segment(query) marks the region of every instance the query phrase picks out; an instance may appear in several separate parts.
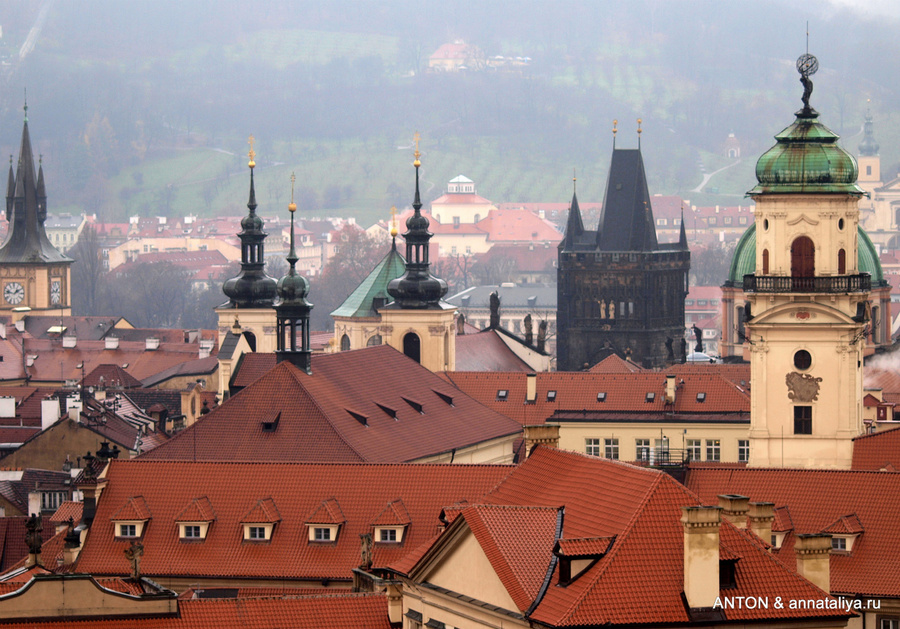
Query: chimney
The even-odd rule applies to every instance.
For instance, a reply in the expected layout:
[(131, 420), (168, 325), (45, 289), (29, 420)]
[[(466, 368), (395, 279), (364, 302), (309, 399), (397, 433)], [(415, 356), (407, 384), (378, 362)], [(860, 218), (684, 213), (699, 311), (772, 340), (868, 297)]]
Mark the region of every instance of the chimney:
[(119, 344), (119, 339), (116, 337), (106, 337), (105, 340), (105, 349), (112, 350), (117, 349)]
[(695, 506), (697, 507), (682, 507), (683, 514), (681, 519), (684, 529), (684, 592), (690, 608), (712, 608), (719, 594), (719, 539), (720, 507)]
[(210, 339), (204, 339), (199, 341), (199, 358), (202, 359), (209, 357), (214, 346), (214, 340)]
[(796, 536), (794, 548), (797, 562), (797, 572), (802, 576), (827, 593), (830, 592), (830, 556), (832, 548), (831, 536), (827, 534), (801, 534)]
[(559, 425), (546, 423), (535, 425), (527, 425), (523, 427), (524, 442), (525, 454), (526, 458), (530, 455), (533, 448), (537, 445), (541, 445), (555, 449), (559, 449)]
[(63, 337), (63, 348), (72, 348), (76, 347), (77, 341), (77, 337), (73, 335), (67, 335)]
[(15, 398), (5, 396), (0, 398), (0, 418), (14, 418), (16, 414), (16, 405)]
[(526, 403), (532, 404), (536, 402), (536, 373), (528, 373), (526, 377)]
[(55, 398), (49, 398), (41, 401), (41, 426), (42, 430), (45, 430), (59, 420), (60, 416), (60, 406), (58, 400)]
[(676, 398), (676, 375), (666, 375), (665, 392), (665, 403), (669, 405), (674, 405)]
[(41, 514), (41, 492), (37, 490), (37, 486), (27, 494), (28, 508), (28, 514)]
[(153, 351), (159, 349), (160, 339), (156, 338), (147, 338), (145, 341), (145, 349), (148, 351)]
[(718, 495), (719, 506), (722, 510), (722, 517), (737, 528), (742, 529), (747, 529), (747, 517), (749, 509), (749, 497), (738, 495)]
[(0, 322), (0, 339), (6, 340), (7, 337), (6, 324), (2, 322)]
[(25, 331), (25, 323), (24, 319), (17, 319), (14, 324), (17, 331), (21, 333)]
[(749, 503), (749, 514), (750, 530), (758, 537), (767, 544), (771, 544), (772, 526), (774, 522), (774, 504), (767, 502)]

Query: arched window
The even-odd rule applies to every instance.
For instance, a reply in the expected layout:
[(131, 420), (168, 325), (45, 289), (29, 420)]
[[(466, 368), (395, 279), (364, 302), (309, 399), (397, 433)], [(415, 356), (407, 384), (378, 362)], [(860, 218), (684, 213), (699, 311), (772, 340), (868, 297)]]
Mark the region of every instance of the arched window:
[(382, 344), (382, 339), (381, 335), (376, 334), (369, 338), (367, 342), (367, 346), (377, 346)]
[(350, 340), (347, 334), (342, 335), (340, 343), (341, 351), (345, 351), (350, 350)]
[(251, 351), (256, 353), (256, 340), (255, 335), (251, 332), (248, 331), (243, 333), (243, 337), (246, 339)]
[(812, 279), (815, 275), (815, 247), (812, 240), (808, 237), (804, 236), (800, 236), (794, 240), (791, 246), (791, 276), (793, 279), (793, 290), (806, 291), (812, 288)]
[(404, 354), (417, 362), (421, 362), (420, 358), (421, 346), (420, 340), (417, 334), (410, 332), (405, 335), (403, 339), (403, 352)]
[(846, 274), (846, 252), (843, 248), (838, 251), (838, 274), (842, 275)]
[(769, 253), (768, 249), (764, 249), (762, 253), (762, 271), (763, 275), (769, 275)]

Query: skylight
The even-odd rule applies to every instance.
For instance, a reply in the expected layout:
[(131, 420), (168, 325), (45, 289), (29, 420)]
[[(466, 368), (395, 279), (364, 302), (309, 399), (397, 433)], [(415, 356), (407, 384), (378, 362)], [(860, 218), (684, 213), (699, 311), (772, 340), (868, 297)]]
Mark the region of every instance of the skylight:
[(701, 403), (705, 402), (707, 394), (704, 392), (698, 392), (697, 395), (697, 402)]
[(597, 401), (600, 402), (605, 402), (607, 396), (607, 392), (599, 392), (597, 395)]
[(552, 390), (547, 392), (547, 401), (550, 402), (554, 402), (556, 399), (557, 392), (554, 390)]
[(654, 401), (655, 399), (655, 392), (647, 392), (645, 400), (645, 402), (650, 403)]
[(496, 396), (497, 401), (506, 401), (508, 398), (508, 390), (504, 389), (501, 389), (497, 391), (497, 398)]

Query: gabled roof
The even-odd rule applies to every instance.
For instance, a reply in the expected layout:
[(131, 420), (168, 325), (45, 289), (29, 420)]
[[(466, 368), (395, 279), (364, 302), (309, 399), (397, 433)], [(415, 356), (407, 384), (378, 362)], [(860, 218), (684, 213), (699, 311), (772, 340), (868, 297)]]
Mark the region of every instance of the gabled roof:
[(389, 503), (381, 513), (374, 519), (372, 524), (376, 526), (381, 525), (406, 525), (410, 523), (410, 516), (401, 498)]
[(839, 518), (834, 522), (823, 530), (824, 533), (854, 535), (863, 533), (865, 529), (860, 521), (858, 516), (855, 514), (846, 515)]
[(102, 364), (96, 366), (91, 372), (85, 375), (82, 385), (87, 387), (100, 385), (127, 388), (141, 387), (141, 381), (132, 376), (117, 364)]
[[(311, 376), (285, 361), (266, 371), (264, 375), (172, 439), (145, 455), (152, 459), (273, 461), (388, 462), (411, 461), (519, 433), (520, 427), (506, 417), (484, 407), (414, 361), (389, 346), (385, 345), (332, 354), (313, 356)], [(275, 356), (254, 353), (245, 355), (241, 368), (259, 373), (253, 366), (258, 362), (273, 366)], [(268, 417), (280, 413), (278, 424), (266, 430), (263, 408)]]
[(198, 498), (194, 498), (188, 506), (180, 513), (176, 517), (176, 522), (213, 522), (216, 518), (215, 513), (208, 497), (204, 496)]
[[(475, 537), (521, 612), (525, 609), (528, 620), (548, 626), (565, 627), (688, 623), (692, 621), (684, 599), (684, 535), (680, 507), (699, 505), (699, 498), (662, 472), (634, 467), (624, 463), (538, 446), (531, 456), (481, 501), (486, 505), (535, 508), (545, 515), (529, 518), (522, 514), (494, 518), (494, 510), (471, 508), (462, 512), (466, 522), (482, 528)], [(721, 590), (722, 596), (781, 596), (790, 599), (824, 598), (826, 594), (772, 557), (757, 537), (724, 521), (720, 525), (720, 557), (740, 560), (735, 587)], [(616, 536), (606, 553), (566, 587), (560, 584), (560, 569), (550, 561), (556, 541)], [(845, 618), (850, 614), (841, 610), (751, 609), (745, 608), (721, 610), (728, 622), (825, 617)], [(561, 507), (565, 510), (558, 534), (550, 534), (550, 513)], [(550, 574), (546, 588), (534, 589), (539, 573)], [(478, 599), (480, 592), (473, 590), (455, 594)], [(459, 525), (459, 518), (441, 537), (449, 537)], [(403, 572), (415, 578), (418, 567)], [(439, 537), (432, 548), (438, 549), (443, 541)], [(522, 549), (512, 550), (514, 539)]]
[(83, 510), (83, 502), (75, 501), (64, 501), (53, 515), (51, 516), (50, 521), (55, 524), (60, 524), (68, 522), (71, 517), (76, 524), (81, 521)]
[(273, 523), (281, 521), (281, 517), (273, 499), (271, 498), (265, 498), (259, 500), (242, 518), (242, 523)]
[(393, 244), (387, 254), (339, 307), (330, 314), (334, 317), (374, 317), (378, 316), (377, 310), (374, 304), (374, 299), (379, 298), (383, 300), (382, 305), (394, 300), (387, 293), (387, 288), (390, 281), (403, 275), (406, 270), (406, 262), (404, 258)]
[(337, 500), (333, 496), (323, 501), (310, 515), (306, 520), (306, 524), (341, 524), (347, 521)]
[(151, 516), (149, 509), (143, 496), (134, 496), (129, 498), (123, 506), (109, 517), (113, 521), (149, 520)]
[(617, 374), (636, 373), (645, 372), (645, 369), (629, 360), (622, 358), (615, 354), (610, 355), (593, 366), (587, 371), (590, 373), (598, 373)]
[[(205, 576), (227, 578), (330, 579), (351, 580), (351, 570), (359, 565), (359, 534), (372, 532), (372, 523), (391, 501), (401, 499), (411, 519), (402, 545), (376, 545), (374, 567), (382, 566), (432, 538), (439, 531), (441, 507), (466, 499), (473, 502), (486, 493), (511, 471), (511, 466), (469, 465), (398, 465), (269, 463), (205, 463), (135, 460), (112, 460), (107, 472), (108, 483), (100, 497), (92, 528), (78, 559), (77, 570), (94, 574), (127, 574), (129, 567), (121, 554), (129, 542), (116, 539), (111, 517), (136, 493), (142, 494), (154, 520), (145, 528), (142, 541), (148, 550), (141, 564), (142, 573), (152, 578), (166, 576)], [(180, 544), (176, 522), (186, 505), (197, 496), (206, 496), (217, 516), (202, 543)], [(345, 521), (334, 545), (308, 544), (307, 518), (329, 498), (339, 500)], [(281, 519), (268, 544), (242, 544), (240, 526), (263, 498), (271, 498)]]
[[(698, 493), (706, 504), (716, 504), (718, 494), (737, 494), (747, 496), (753, 501), (773, 502), (776, 507), (776, 531), (792, 530), (777, 553), (778, 558), (790, 566), (795, 565), (794, 535), (820, 533), (833, 526), (843, 526), (835, 522), (850, 514), (856, 515), (859, 525), (853, 518), (846, 524), (853, 530), (865, 527), (850, 554), (836, 554), (831, 557), (831, 591), (842, 594), (887, 597), (900, 597), (900, 574), (896, 569), (897, 555), (892, 550), (900, 547), (900, 522), (896, 515), (900, 509), (900, 472), (831, 470), (772, 469), (745, 468), (724, 470), (710, 469), (689, 469), (686, 485)], [(781, 507), (789, 507), (789, 522), (777, 517)]]

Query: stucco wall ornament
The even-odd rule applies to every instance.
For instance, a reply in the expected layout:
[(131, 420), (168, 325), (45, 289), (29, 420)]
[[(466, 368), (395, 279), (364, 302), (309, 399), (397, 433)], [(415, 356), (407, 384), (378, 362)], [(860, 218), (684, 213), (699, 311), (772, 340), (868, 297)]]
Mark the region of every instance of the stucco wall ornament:
[(817, 400), (819, 390), (822, 377), (815, 377), (809, 374), (801, 374), (797, 372), (789, 372), (786, 376), (786, 384), (789, 390), (788, 394), (788, 398), (794, 401), (801, 402), (808, 402)]

